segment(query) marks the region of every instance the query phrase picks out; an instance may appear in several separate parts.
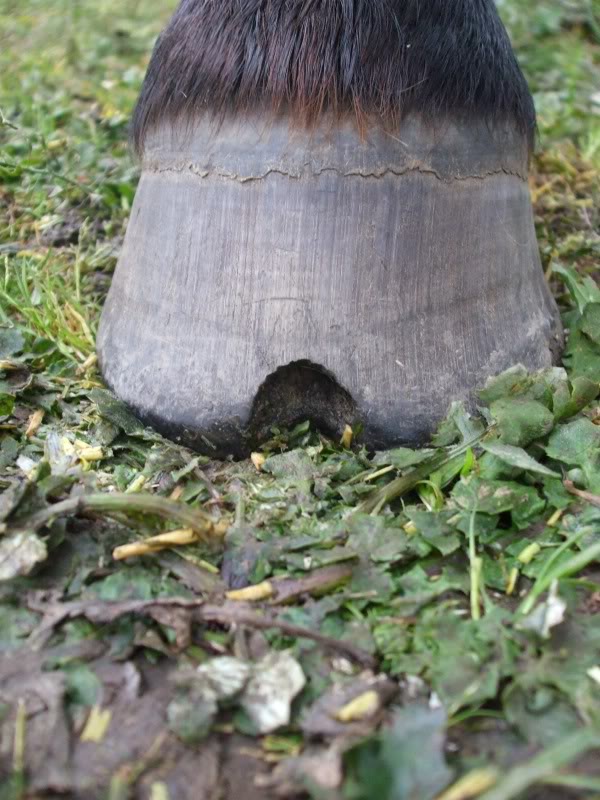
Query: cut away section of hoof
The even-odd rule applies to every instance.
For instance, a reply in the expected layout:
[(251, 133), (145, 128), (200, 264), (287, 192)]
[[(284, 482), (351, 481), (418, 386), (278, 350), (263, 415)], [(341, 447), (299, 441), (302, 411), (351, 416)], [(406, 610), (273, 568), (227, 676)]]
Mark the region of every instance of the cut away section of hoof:
[(252, 438), (257, 442), (263, 441), (270, 436), (272, 428), (290, 428), (297, 424), (308, 420), (318, 429), (327, 435), (338, 438), (343, 434), (345, 426), (355, 424), (358, 416), (357, 406), (349, 392), (340, 385), (332, 374), (324, 368), (307, 360), (302, 360), (281, 367), (267, 377), (257, 393), (254, 401), (249, 427)]

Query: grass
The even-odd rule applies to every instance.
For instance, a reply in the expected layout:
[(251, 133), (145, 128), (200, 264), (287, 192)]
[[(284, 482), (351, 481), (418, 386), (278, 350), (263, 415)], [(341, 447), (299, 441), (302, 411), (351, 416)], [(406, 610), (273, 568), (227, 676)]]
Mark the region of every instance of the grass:
[[(225, 797), (269, 798), (272, 788), (325, 800), (384, 798), (600, 798), (600, 188), (600, 17), (596, 0), (498, 0), (539, 107), (539, 141), (531, 181), (542, 260), (570, 333), (563, 369), (529, 375), (516, 368), (489, 385), (481, 396), (483, 417), (475, 420), (455, 405), (428, 451), (395, 450), (374, 455), (325, 438), (305, 425), (277, 432), (251, 463), (214, 462), (184, 450), (141, 426), (103, 387), (93, 351), (97, 321), (124, 234), (138, 175), (127, 144), (128, 122), (154, 39), (171, 11), (165, 0), (138, 2), (56, 0), (0, 1), (0, 679), (0, 797), (90, 797), (197, 798), (200, 785)], [(144, 556), (115, 561), (112, 551), (135, 542)]]

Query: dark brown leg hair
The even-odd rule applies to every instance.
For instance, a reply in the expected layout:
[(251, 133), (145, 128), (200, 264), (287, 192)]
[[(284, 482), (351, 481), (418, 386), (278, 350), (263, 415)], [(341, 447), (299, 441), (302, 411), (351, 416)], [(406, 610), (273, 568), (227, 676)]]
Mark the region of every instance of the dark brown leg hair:
[(288, 112), (299, 124), (313, 124), (323, 111), (354, 114), (361, 125), (367, 120), (394, 126), (409, 112), (418, 112), (435, 119), (444, 113), (513, 121), (532, 144), (534, 139), (535, 115), (532, 99), (493, 0), (183, 0), (156, 45), (135, 114), (132, 134), (137, 151), (142, 151), (147, 130), (161, 120), (207, 113), (219, 115), (259, 108)]

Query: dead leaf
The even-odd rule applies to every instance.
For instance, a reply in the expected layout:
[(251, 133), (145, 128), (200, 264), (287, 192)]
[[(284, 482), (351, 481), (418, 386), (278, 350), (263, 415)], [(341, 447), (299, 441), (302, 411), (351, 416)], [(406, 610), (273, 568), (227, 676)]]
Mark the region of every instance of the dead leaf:
[[(185, 648), (189, 642), (193, 611), (199, 608), (203, 601), (178, 598), (170, 598), (161, 600), (143, 601), (107, 602), (95, 600), (66, 603), (54, 602), (41, 607), (44, 614), (42, 621), (29, 637), (28, 644), (36, 648), (42, 647), (52, 635), (56, 627), (69, 619), (84, 617), (96, 624), (110, 623), (127, 614), (149, 616), (159, 623), (175, 629), (178, 647)], [(28, 599), (28, 606), (33, 610), (40, 610), (36, 605), (36, 596), (34, 592)]]
[(28, 438), (32, 438), (36, 434), (40, 427), (45, 413), (43, 409), (37, 409), (31, 416), (29, 420), (25, 435)]
[(333, 792), (341, 787), (343, 779), (343, 764), (342, 757), (345, 744), (338, 740), (330, 746), (309, 747), (299, 756), (287, 758), (278, 764), (270, 775), (257, 776), (256, 781), (259, 787), (265, 789), (272, 789), (280, 797), (286, 798), (297, 795), (304, 796), (307, 784), (317, 787), (326, 792)]
[[(375, 730), (382, 718), (382, 711), (399, 691), (398, 685), (385, 676), (370, 676), (335, 685), (324, 694), (306, 711), (301, 723), (302, 730), (308, 737), (365, 736)], [(365, 711), (365, 707), (355, 702), (366, 696), (369, 700), (367, 711), (372, 711), (361, 715), (354, 712)], [(377, 699), (377, 705), (373, 701), (373, 694)]]

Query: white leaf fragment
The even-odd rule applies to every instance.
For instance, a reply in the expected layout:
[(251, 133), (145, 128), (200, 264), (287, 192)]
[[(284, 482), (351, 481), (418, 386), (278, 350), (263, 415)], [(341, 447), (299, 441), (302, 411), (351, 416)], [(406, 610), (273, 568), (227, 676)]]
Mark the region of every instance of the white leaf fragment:
[(558, 594), (558, 581), (554, 581), (551, 587), (547, 598), (544, 602), (539, 604), (521, 623), (520, 627), (533, 631), (538, 634), (543, 638), (549, 638), (551, 629), (559, 625), (564, 621), (567, 604)]
[(240, 693), (248, 681), (251, 674), (251, 665), (232, 657), (217, 657), (197, 668), (198, 675), (205, 679), (210, 686), (219, 701), (228, 700)]
[(38, 466), (38, 462), (27, 456), (22, 454), (17, 458), (16, 463), (17, 467), (22, 471), (29, 480), (34, 480), (37, 470)]
[(46, 560), (48, 555), (46, 544), (35, 534), (25, 531), (0, 539), (0, 582), (29, 575), (38, 564)]
[(289, 723), (291, 715), (291, 703), (306, 685), (306, 679), (300, 666), (288, 651), (270, 653), (254, 666), (253, 675), (241, 696), (241, 705), (261, 734), (270, 733)]
[(600, 685), (600, 666), (594, 666), (587, 671), (587, 675), (595, 682)]

